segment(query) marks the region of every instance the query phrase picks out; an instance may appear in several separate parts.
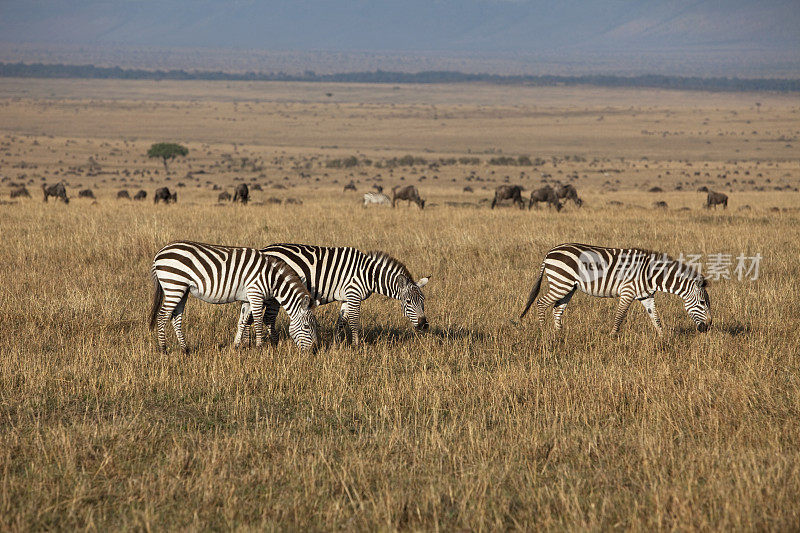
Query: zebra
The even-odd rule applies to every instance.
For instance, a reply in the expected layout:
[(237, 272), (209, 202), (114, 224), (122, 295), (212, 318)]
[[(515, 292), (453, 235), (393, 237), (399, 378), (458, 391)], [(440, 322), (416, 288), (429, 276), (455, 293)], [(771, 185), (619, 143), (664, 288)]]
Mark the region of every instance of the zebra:
[(391, 205), (391, 199), (386, 195), (382, 193), (378, 192), (376, 193), (372, 192), (368, 192), (363, 195), (364, 205), (365, 207), (371, 205)]
[(547, 275), (549, 286), (547, 295), (539, 299), (536, 304), (539, 322), (544, 325), (546, 309), (552, 304), (556, 332), (561, 329), (561, 315), (577, 288), (595, 297), (620, 297), (611, 334), (617, 334), (631, 303), (636, 299), (643, 305), (659, 335), (663, 335), (663, 328), (655, 307), (654, 296), (657, 291), (672, 293), (681, 297), (688, 315), (694, 321), (699, 332), (706, 332), (712, 322), (709, 296), (706, 289), (707, 283), (701, 274), (682, 262), (673, 260), (665, 254), (634, 248), (625, 249), (594, 246), (583, 244), (570, 243), (557, 246), (549, 251), (542, 262), (539, 276), (532, 289), (520, 319), (524, 317), (538, 295), (543, 277)]
[[(424, 308), (424, 296), (421, 290), (429, 281), (429, 277), (424, 277), (416, 282), (404, 264), (383, 252), (365, 252), (349, 247), (324, 247), (300, 244), (273, 244), (260, 251), (283, 261), (290, 266), (305, 284), (312, 297), (318, 305), (336, 301), (343, 302), (336, 325), (337, 334), (348, 324), (354, 347), (359, 345), (361, 302), (374, 293), (400, 300), (403, 314), (410, 320), (416, 330), (426, 331), (429, 327)], [(278, 338), (274, 325), (279, 309), (277, 303), (273, 300), (266, 303), (263, 319), (273, 342)], [(243, 328), (253, 321), (253, 316), (260, 316), (258, 312), (252, 313), (247, 302), (242, 305), (239, 328)]]
[[(171, 320), (182, 350), (188, 352), (182, 329), (182, 318), (185, 305), (189, 294), (209, 303), (220, 304), (241, 301), (245, 302), (258, 313), (262, 310), (266, 299), (284, 307), (290, 317), (289, 333), (300, 349), (312, 349), (316, 346), (318, 326), (312, 310), (314, 306), (309, 293), (292, 269), (282, 262), (266, 255), (253, 248), (234, 247), (183, 241), (178, 241), (167, 245), (155, 255), (151, 268), (155, 291), (150, 317), (150, 330), (158, 325), (158, 342), (162, 351), (166, 351), (165, 327), (167, 320)], [(261, 346), (263, 337), (261, 324), (255, 324), (257, 346)], [(239, 330), (233, 345), (240, 346), (243, 331)]]

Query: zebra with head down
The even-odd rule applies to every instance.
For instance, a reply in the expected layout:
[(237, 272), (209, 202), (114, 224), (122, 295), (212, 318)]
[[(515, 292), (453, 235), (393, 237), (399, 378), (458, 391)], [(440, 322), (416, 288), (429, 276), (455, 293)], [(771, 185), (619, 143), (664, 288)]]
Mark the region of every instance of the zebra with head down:
[(638, 249), (611, 248), (571, 243), (557, 246), (548, 252), (542, 263), (539, 276), (531, 291), (526, 305), (519, 318), (524, 317), (536, 299), (544, 276), (548, 281), (548, 293), (536, 302), (539, 322), (544, 325), (546, 309), (552, 304), (556, 331), (561, 329), (561, 315), (577, 289), (596, 297), (620, 297), (611, 334), (617, 334), (632, 301), (637, 300), (643, 305), (659, 335), (663, 334), (662, 324), (655, 307), (654, 296), (657, 291), (665, 292), (677, 295), (683, 299), (686, 311), (700, 332), (705, 332), (711, 325), (712, 319), (706, 281), (701, 274), (682, 262), (673, 260), (664, 254)]
[[(429, 327), (425, 312), (425, 299), (421, 290), (427, 283), (430, 277), (424, 277), (415, 282), (406, 266), (398, 260), (382, 252), (365, 252), (349, 247), (325, 247), (297, 244), (275, 244), (260, 250), (267, 255), (276, 258), (290, 266), (303, 282), (314, 300), (320, 305), (335, 301), (343, 302), (337, 322), (337, 332), (349, 326), (354, 346), (359, 344), (361, 303), (374, 293), (380, 294), (400, 301), (403, 313), (417, 330), (425, 331)], [(263, 318), (272, 342), (278, 341), (275, 323), (279, 308), (276, 301), (268, 301), (265, 306)], [(240, 328), (250, 324), (259, 313), (252, 313), (249, 305), (245, 303), (241, 307)]]

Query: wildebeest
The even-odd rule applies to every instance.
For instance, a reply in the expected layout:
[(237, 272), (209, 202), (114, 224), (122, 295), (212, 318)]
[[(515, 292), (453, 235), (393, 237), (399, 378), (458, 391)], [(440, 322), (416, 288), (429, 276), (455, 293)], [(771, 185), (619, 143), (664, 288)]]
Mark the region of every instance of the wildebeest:
[(233, 202), (237, 202), (238, 201), (245, 205), (246, 205), (249, 199), (249, 189), (246, 183), (242, 183), (236, 186), (234, 195)]
[(582, 199), (578, 196), (577, 189), (571, 184), (565, 184), (567, 185), (562, 185), (557, 188), (556, 193), (559, 199), (572, 200), (579, 208), (582, 204)]
[(289, 197), (291, 198), (286, 198), (285, 202), (284, 200), (284, 205), (303, 205), (303, 201), (299, 199)]
[(525, 206), (521, 196), (523, 187), (518, 185), (511, 186), (509, 185), (502, 185), (497, 187), (494, 198), (491, 205), (492, 210), (500, 202), (506, 200), (511, 199), (514, 204), (519, 204), (520, 209), (524, 209)]
[(538, 209), (538, 202), (546, 202), (549, 207), (555, 207), (558, 212), (562, 209), (562, 205), (559, 200), (556, 191), (550, 186), (548, 185), (535, 190), (531, 194), (528, 207), (530, 209), (535, 203)]
[(417, 204), (422, 209), (424, 209), (425, 201), (420, 196), (416, 186), (412, 185), (409, 185), (404, 187), (396, 186), (392, 189), (393, 194), (392, 199), (392, 207), (395, 207), (397, 200), (405, 200), (409, 202), (409, 206), (413, 202)]
[(59, 183), (49, 186), (42, 184), (42, 188), (44, 196), (44, 201), (47, 202), (49, 197), (51, 196), (55, 198), (60, 199), (65, 203), (69, 203), (69, 200), (66, 193), (66, 189), (63, 182), (59, 182)]
[(378, 184), (373, 184), (372, 187), (373, 188), (375, 189), (377, 193), (383, 193), (383, 186)]
[(80, 198), (85, 198), (94, 199), (95, 197), (93, 191), (90, 189), (84, 189), (78, 192), (79, 199)]
[(226, 202), (230, 201), (232, 197), (231, 196), (229, 192), (225, 191), (218, 195), (218, 202), (223, 203), (221, 202)]
[(354, 182), (352, 180), (344, 186), (343, 191), (343, 192), (350, 191), (356, 191), (357, 189)]
[(26, 187), (22, 186), (11, 190), (10, 194), (10, 198), (12, 198), (25, 197), (30, 198), (30, 194)]
[(387, 195), (380, 193), (374, 193), (370, 192), (363, 195), (364, 205), (365, 207), (371, 205), (391, 205), (391, 199)]
[(146, 199), (147, 195), (146, 191), (142, 190), (140, 190), (134, 195), (133, 199), (138, 201)]
[(669, 207), (668, 206), (667, 202), (663, 201), (657, 201), (652, 203), (653, 208), (661, 209), (665, 209)]
[(123, 189), (123, 190), (118, 191), (117, 195), (117, 199), (126, 199), (130, 200), (131, 199), (128, 191)]
[(709, 191), (707, 197), (707, 201), (705, 205), (706, 208), (714, 207), (716, 210), (716, 205), (721, 204), (725, 210), (727, 208), (728, 196), (723, 193), (713, 191)]
[(155, 191), (154, 198), (154, 202), (156, 205), (160, 201), (164, 201), (164, 203), (177, 203), (177, 192), (171, 193), (167, 187), (161, 187)]
[(697, 189), (697, 192), (709, 192), (709, 190), (707, 186), (702, 186)]

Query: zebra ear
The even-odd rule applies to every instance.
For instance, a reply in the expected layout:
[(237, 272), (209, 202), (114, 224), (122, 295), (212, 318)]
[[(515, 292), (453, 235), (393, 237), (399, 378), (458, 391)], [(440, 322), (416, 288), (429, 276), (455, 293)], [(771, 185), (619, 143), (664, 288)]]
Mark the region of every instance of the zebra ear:
[(302, 307), (308, 309), (312, 308), (312, 303), (310, 297), (311, 296), (304, 296), (301, 301), (301, 303)]
[(421, 289), (423, 287), (427, 284), (430, 279), (430, 276), (428, 276), (420, 279), (416, 284), (417, 287)]
[(700, 282), (700, 287), (703, 288), (707, 287), (708, 283), (706, 279), (704, 277)]
[(404, 275), (400, 274), (399, 273), (396, 277), (396, 279), (397, 283), (400, 289), (405, 289), (406, 287), (410, 282)]

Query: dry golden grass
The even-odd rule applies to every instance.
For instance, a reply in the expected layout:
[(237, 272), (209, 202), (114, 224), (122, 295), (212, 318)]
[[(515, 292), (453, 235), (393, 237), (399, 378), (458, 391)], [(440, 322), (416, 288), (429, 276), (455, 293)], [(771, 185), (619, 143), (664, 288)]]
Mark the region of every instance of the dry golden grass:
[[(798, 158), (785, 157), (783, 145), (756, 139), (706, 158), (665, 148), (665, 159), (618, 159), (637, 150), (643, 155), (651, 142), (607, 152), (600, 163), (564, 162), (540, 168), (457, 166), (431, 170), (326, 169), (318, 163), (343, 151), (299, 143), (283, 148), (258, 137), (237, 151), (265, 158), (264, 172), (239, 172), (212, 166), (237, 138), (235, 127), (224, 145), (217, 131), (186, 130), (193, 150), (166, 180), (157, 163), (141, 159), (149, 139), (123, 144), (122, 138), (148, 126), (136, 122), (137, 109), (155, 104), (146, 95), (104, 127), (90, 106), (78, 125), (89, 139), (67, 132), (66, 114), (51, 109), (38, 119), (30, 105), (52, 106), (48, 95), (18, 102), (4, 89), (2, 174), (27, 184), (34, 198), (1, 207), (0, 285), (0, 528), (5, 529), (506, 529), (796, 529), (800, 524), (800, 331), (798, 265), (798, 192), (756, 191), (740, 181), (746, 168), (759, 185), (798, 185)], [(151, 299), (150, 260), (159, 247), (174, 238), (257, 246), (282, 240), (381, 249), (402, 259), (416, 276), (433, 275), (426, 289), (430, 333), (415, 336), (396, 303), (373, 295), (364, 305), (365, 347), (356, 349), (331, 343), (335, 304), (319, 308), (327, 348), (313, 355), (298, 352), (287, 339), (285, 315), (279, 318), (283, 339), (277, 348), (232, 350), (237, 307), (188, 302), (185, 329), (191, 352), (160, 354), (145, 319)], [(696, 333), (676, 297), (657, 296), (667, 335), (658, 340), (641, 307), (633, 307), (618, 339), (608, 336), (615, 302), (577, 295), (566, 310), (562, 335), (529, 319), (515, 321), (548, 248), (569, 241), (648, 247), (671, 253), (762, 253), (760, 279), (711, 282), (715, 326), (706, 335)], [(541, 170), (562, 179), (574, 171), (587, 206), (559, 213), (476, 207), (507, 174), (514, 182), (522, 169), (529, 189), (539, 183)], [(354, 178), (362, 191), (378, 172), (386, 185), (417, 182), (430, 208), (361, 209), (356, 195), (341, 193), (341, 185)], [(59, 169), (81, 164), (95, 155), (109, 174), (69, 175), (71, 204), (42, 203), (36, 186), (65, 177)], [(250, 206), (219, 205), (206, 180), (229, 187), (237, 176), (291, 187), (256, 192)], [(153, 188), (186, 180), (175, 207), (113, 200), (118, 188)], [(695, 184), (718, 181), (720, 171), (736, 178), (728, 211), (705, 212)], [(574, 147), (519, 151), (542, 156), (591, 153), (601, 142), (588, 140), (597, 117), (573, 125)], [(362, 151), (374, 158), (410, 152), (432, 158), (391, 137), (392, 119), (380, 121), (386, 145), (362, 144)], [(728, 103), (762, 132), (776, 116), (746, 107), (751, 95)], [(466, 154), (454, 129), (430, 137), (435, 154)], [(514, 142), (499, 123), (484, 131), (488, 143), (509, 153)], [(98, 202), (76, 199), (77, 183), (96, 186)], [(258, 205), (270, 196), (301, 198), (304, 205)], [(714, 113), (714, 97), (697, 94), (699, 114)], [(763, 159), (735, 154), (750, 143), (764, 147)], [(471, 170), (488, 181), (471, 181), (475, 194), (460, 192)], [(183, 177), (190, 167), (206, 169), (199, 183)], [(151, 171), (121, 183), (122, 168)], [(611, 186), (601, 168), (625, 168)], [(311, 162), (309, 181), (299, 177), (297, 163)], [(655, 199), (669, 202), (666, 212), (646, 209)], [(189, 113), (189, 122), (209, 120), (200, 109)], [(171, 117), (162, 127), (179, 132), (179, 118)], [(656, 183), (669, 192), (658, 194), (642, 192)], [(567, 94), (558, 105), (566, 112), (574, 95)], [(345, 133), (347, 118), (330, 112)], [(474, 206), (448, 207), (447, 201), (470, 202)], [(153, 141), (166, 131), (151, 124)], [(796, 117), (781, 128), (798, 130)], [(672, 191), (679, 180), (693, 188)], [(390, 115), (391, 102), (378, 109)]]

